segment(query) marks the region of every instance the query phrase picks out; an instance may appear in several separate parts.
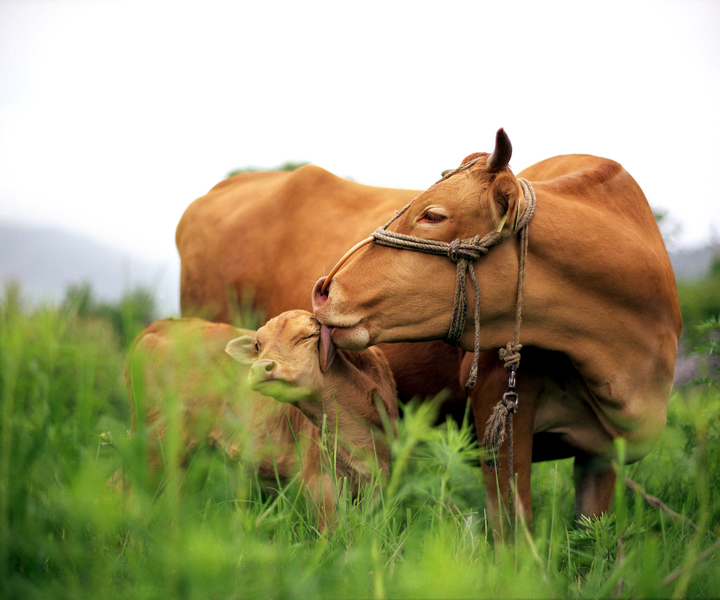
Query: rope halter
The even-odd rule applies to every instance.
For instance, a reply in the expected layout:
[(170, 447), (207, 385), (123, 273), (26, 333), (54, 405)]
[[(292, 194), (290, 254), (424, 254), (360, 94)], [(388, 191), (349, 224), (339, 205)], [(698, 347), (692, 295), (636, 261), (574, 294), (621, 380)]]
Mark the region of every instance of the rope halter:
[[(467, 301), (466, 280), (469, 273), (473, 286), (475, 295), (474, 316), (475, 327), (474, 356), (466, 387), (469, 392), (476, 384), (480, 346), (480, 287), (472, 263), (503, 239), (501, 234), (507, 215), (503, 219), (498, 229), (483, 236), (477, 235), (471, 238), (461, 240), (457, 239), (449, 243), (437, 240), (429, 240), (387, 230), (390, 225), (407, 211), (414, 201), (408, 204), (383, 226), (377, 229), (365, 243), (371, 240), (379, 245), (400, 249), (411, 250), (431, 254), (446, 256), (457, 265), (453, 314), (449, 330), (443, 341), (454, 346), (459, 345), (467, 317)], [(536, 198), (533, 187), (526, 179), (518, 178), (526, 200), (525, 211), (518, 221), (513, 233), (521, 232), (521, 254), (519, 267), (518, 294), (516, 312), (515, 339), (499, 352), (507, 368), (516, 367), (519, 363), (519, 332), (525, 267), (527, 252), (527, 225), (535, 212)], [(470, 167), (479, 159), (475, 159), (452, 171), (446, 173), (440, 181)]]
[[(371, 243), (394, 248), (445, 256), (457, 264), (453, 313), (450, 326), (444, 341), (454, 346), (459, 345), (467, 317), (467, 300), (466, 279), (469, 272), (475, 294), (474, 317), (474, 355), (468, 379), (465, 386), (468, 393), (477, 382), (480, 345), (480, 287), (473, 264), (475, 260), (487, 253), (490, 248), (503, 240), (501, 232), (507, 218), (506, 213), (497, 229), (483, 236), (478, 235), (464, 240), (457, 239), (449, 243), (425, 239), (389, 231), (388, 227), (408, 210), (415, 200), (415, 198), (391, 219), (371, 235), (354, 246), (341, 258), (324, 281), (320, 291), (324, 295), (334, 275), (353, 253), (365, 245)], [(520, 351), (522, 346), (519, 342), (525, 271), (528, 247), (528, 225), (534, 214), (536, 206), (536, 196), (532, 185), (526, 179), (518, 178), (525, 198), (525, 209), (513, 228), (512, 234), (520, 232), (520, 251), (515, 326), (513, 339), (506, 347), (499, 350), (499, 354), (510, 373), (507, 392), (495, 408), (487, 423), (483, 444), (491, 452), (486, 461), (492, 469), (496, 465), (497, 451), (507, 437), (505, 430), (506, 423), (509, 431), (508, 464), (510, 512), (513, 513), (513, 503), (511, 491), (514, 474), (513, 461), (513, 413), (517, 410), (518, 396), (515, 390), (515, 374), (520, 362)], [(444, 172), (442, 178), (436, 184), (472, 166), (482, 157), (478, 157), (453, 170)]]

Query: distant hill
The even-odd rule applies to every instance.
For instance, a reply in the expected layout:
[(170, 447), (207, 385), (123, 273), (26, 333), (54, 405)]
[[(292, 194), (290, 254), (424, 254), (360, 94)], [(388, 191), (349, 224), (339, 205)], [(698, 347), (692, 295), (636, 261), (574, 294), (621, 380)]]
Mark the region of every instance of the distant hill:
[(41, 302), (59, 303), (64, 296), (66, 288), (71, 284), (90, 283), (95, 297), (99, 300), (113, 302), (119, 300), (125, 292), (140, 286), (146, 287), (154, 292), (158, 308), (158, 316), (163, 317), (179, 314), (179, 260), (164, 263), (148, 261), (130, 255), (122, 250), (104, 244), (88, 237), (58, 229), (25, 227), (12, 224), (0, 224), (0, 289), (8, 279), (15, 279), (20, 285), (22, 297), (34, 304)]
[(712, 243), (702, 247), (690, 249), (680, 249), (670, 254), (671, 260), (677, 281), (691, 281), (699, 279), (703, 277), (708, 273), (715, 258), (720, 257), (720, 244), (716, 243)]
[[(42, 301), (58, 302), (63, 298), (68, 285), (89, 282), (97, 299), (112, 302), (119, 300), (124, 292), (141, 285), (154, 291), (160, 317), (179, 314), (179, 260), (165, 263), (146, 261), (115, 248), (103, 244), (91, 238), (58, 229), (36, 228), (0, 224), (0, 284), (11, 278), (19, 281), (23, 296), (34, 303)], [(720, 245), (715, 244), (695, 249), (680, 249), (670, 254), (678, 281), (688, 281), (699, 279), (707, 273), (715, 256), (720, 256)]]

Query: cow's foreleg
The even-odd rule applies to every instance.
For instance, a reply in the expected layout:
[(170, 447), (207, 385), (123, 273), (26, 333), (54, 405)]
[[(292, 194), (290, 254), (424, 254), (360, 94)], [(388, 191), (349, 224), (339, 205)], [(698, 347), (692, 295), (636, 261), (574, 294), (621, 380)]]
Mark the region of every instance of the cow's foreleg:
[[(500, 449), (496, 468), (490, 469), (486, 464), (482, 466), (485, 484), (489, 520), (495, 540), (507, 539), (512, 529), (512, 521), (516, 518), (509, 511), (508, 444), (507, 440)], [(517, 485), (513, 495), (513, 505), (518, 521), (522, 520), (529, 525), (532, 519), (531, 487), (532, 434), (519, 434), (518, 420), (516, 415), (514, 426), (514, 453), (513, 468), (515, 475), (514, 481)]]
[[(537, 392), (530, 376), (519, 379), (516, 389), (519, 397), (519, 407), (513, 418), (513, 467), (517, 484), (514, 496), (514, 507), (519, 517), (530, 523), (532, 516), (531, 493), (530, 485), (531, 471), (534, 416)], [(496, 351), (482, 352), (480, 358), (479, 379), (471, 395), (472, 406), (480, 443), (484, 434), (486, 423), (498, 401), (507, 390), (508, 380), (508, 372), (498, 359)], [(506, 538), (510, 530), (510, 518), (514, 520), (515, 516), (509, 516), (508, 438), (499, 449), (496, 469), (491, 470), (486, 464), (482, 466), (486, 490), (488, 514), (495, 541)], [(462, 375), (466, 371), (473, 356), (469, 355), (463, 363)]]
[(592, 457), (586, 454), (578, 454), (574, 460), (573, 476), (574, 480), (576, 497), (576, 519), (583, 515), (590, 517), (599, 516), (608, 510), (613, 497), (616, 478), (616, 471), (611, 463), (611, 459), (606, 457)]

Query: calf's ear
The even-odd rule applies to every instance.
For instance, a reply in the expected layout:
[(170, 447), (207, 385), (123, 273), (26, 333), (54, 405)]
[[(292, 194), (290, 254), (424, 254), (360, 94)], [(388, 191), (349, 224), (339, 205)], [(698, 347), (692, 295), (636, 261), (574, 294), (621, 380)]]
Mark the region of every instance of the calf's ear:
[(335, 357), (336, 353), (335, 347), (331, 335), (331, 329), (323, 325), (321, 328), (318, 344), (319, 361), (321, 370), (324, 374), (329, 369)]
[(239, 362), (247, 364), (252, 364), (256, 359), (258, 354), (255, 345), (255, 336), (248, 335), (244, 335), (230, 340), (227, 345), (225, 351), (234, 359)]

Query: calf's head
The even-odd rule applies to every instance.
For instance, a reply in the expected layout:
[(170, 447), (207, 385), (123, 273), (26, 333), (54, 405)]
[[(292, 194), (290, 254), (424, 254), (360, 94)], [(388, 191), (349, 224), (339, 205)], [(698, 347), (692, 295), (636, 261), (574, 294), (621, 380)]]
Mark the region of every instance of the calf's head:
[(251, 388), (264, 395), (273, 397), (279, 401), (293, 403), (318, 396), (323, 384), (323, 373), (329, 369), (335, 357), (335, 349), (331, 339), (329, 329), (322, 327), (310, 312), (297, 310), (284, 313), (269, 321), (256, 332), (233, 339), (228, 344), (226, 350), (236, 360), (250, 365), (249, 378)]
[[(318, 281), (313, 292), (313, 305), (316, 317), (322, 324), (332, 327), (332, 339), (338, 347), (359, 350), (381, 342), (418, 341), (442, 338), (447, 334), (453, 310), (456, 273), (456, 265), (446, 257), (367, 243), (358, 249), (337, 271), (329, 283), (324, 278)], [(494, 230), (500, 232), (501, 238), (513, 235), (519, 216), (525, 211), (525, 198), (520, 184), (508, 167), (513, 147), (503, 129), (497, 132), (495, 149), (491, 154), (479, 153), (468, 156), (462, 163), (472, 165), (445, 177), (421, 194), (389, 225), (388, 230), (426, 240), (435, 240), (448, 243), (484, 235)], [(465, 328), (473, 328), (470, 321)]]

